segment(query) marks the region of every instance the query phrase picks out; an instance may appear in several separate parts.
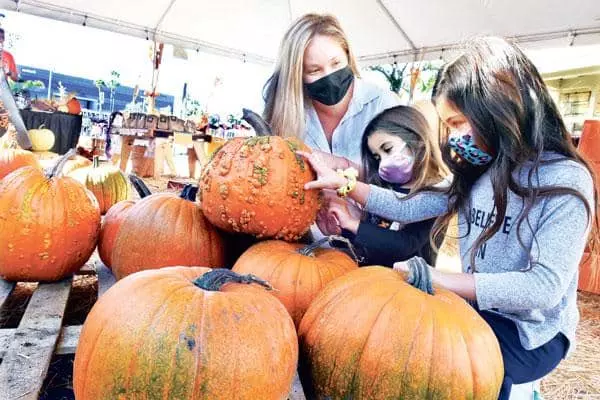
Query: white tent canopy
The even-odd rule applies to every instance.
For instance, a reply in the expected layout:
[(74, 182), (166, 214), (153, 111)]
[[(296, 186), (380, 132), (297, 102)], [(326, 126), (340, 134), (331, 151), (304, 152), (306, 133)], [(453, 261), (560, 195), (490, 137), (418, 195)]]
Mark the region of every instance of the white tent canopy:
[(528, 47), (557, 47), (600, 42), (600, 8), (598, 0), (424, 0), (419, 2), (404, 0), (108, 0), (0, 0), (2, 8), (169, 43), (174, 45), (242, 59), (251, 62), (270, 64), (275, 59), (281, 37), (293, 19), (307, 12), (325, 12), (334, 14), (340, 19), (361, 64), (376, 64), (394, 60), (403, 61), (424, 57), (430, 59), (440, 57), (458, 43), (475, 35), (490, 34), (510, 37)]

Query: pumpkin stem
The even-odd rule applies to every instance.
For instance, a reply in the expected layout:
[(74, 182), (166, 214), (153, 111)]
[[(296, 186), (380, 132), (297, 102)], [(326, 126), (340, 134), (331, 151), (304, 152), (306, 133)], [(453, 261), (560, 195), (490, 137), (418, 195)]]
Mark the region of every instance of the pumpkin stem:
[(238, 274), (230, 270), (222, 268), (214, 269), (206, 273), (194, 281), (194, 285), (202, 289), (210, 291), (219, 291), (224, 284), (233, 282), (236, 283), (242, 283), (249, 284), (254, 283), (262, 286), (269, 290), (273, 290), (273, 288), (267, 281), (263, 280), (256, 276), (251, 274), (243, 275)]
[(191, 184), (186, 184), (183, 189), (180, 195), (181, 198), (187, 200), (194, 202), (196, 199), (197, 194), (199, 189), (199, 187)]
[(354, 260), (358, 263), (362, 262), (363, 258), (358, 256), (355, 251), (355, 249), (351, 242), (346, 238), (336, 235), (330, 235), (312, 243), (298, 250), (298, 254), (299, 253), (306, 256), (314, 257), (314, 251), (319, 248), (325, 243), (327, 243), (334, 247), (335, 242), (340, 242), (344, 244), (350, 252)]
[(66, 162), (77, 153), (75, 149), (70, 149), (65, 155), (61, 157), (55, 165), (47, 176), (49, 178), (58, 177), (62, 172), (62, 170)]
[(129, 179), (132, 185), (140, 197), (140, 198), (144, 198), (151, 195), (152, 194), (150, 190), (143, 181), (143, 180), (136, 176), (130, 173), (129, 178)]
[(430, 295), (435, 294), (432, 281), (431, 271), (425, 260), (421, 257), (415, 256), (408, 260), (407, 259), (408, 268), (408, 272), (407, 283), (418, 289)]
[(243, 114), (242, 119), (246, 121), (254, 130), (257, 137), (263, 136), (267, 136), (272, 135), (272, 131), (269, 125), (261, 116), (249, 109), (243, 108)]
[(93, 157), (93, 168), (98, 168), (100, 163), (99, 162), (99, 156), (95, 155)]

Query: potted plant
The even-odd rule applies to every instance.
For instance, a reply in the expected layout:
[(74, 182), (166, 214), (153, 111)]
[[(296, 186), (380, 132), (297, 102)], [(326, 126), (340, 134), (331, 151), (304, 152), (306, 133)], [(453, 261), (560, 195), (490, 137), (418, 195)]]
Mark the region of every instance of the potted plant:
[(31, 103), (31, 98), (30, 93), (31, 89), (38, 88), (46, 88), (43, 82), (38, 80), (34, 81), (29, 80), (19, 81), (16, 82), (9, 79), (9, 85), (18, 107), (21, 109), (24, 109), (29, 107)]

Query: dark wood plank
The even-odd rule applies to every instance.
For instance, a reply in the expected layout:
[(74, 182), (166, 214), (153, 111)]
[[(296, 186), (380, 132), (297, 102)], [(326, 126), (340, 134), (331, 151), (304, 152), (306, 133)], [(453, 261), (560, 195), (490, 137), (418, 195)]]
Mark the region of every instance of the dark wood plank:
[(98, 277), (98, 297), (102, 296), (116, 281), (116, 279), (112, 273), (101, 261), (97, 261), (95, 265), (96, 265), (96, 270)]
[(301, 384), (299, 376), (297, 371), (296, 371), (289, 396), (288, 395), (288, 400), (306, 400), (306, 399), (303, 388)]
[(0, 309), (10, 294), (11, 294), (14, 289), (16, 285), (17, 284), (13, 282), (9, 282), (2, 279), (0, 279)]
[(55, 283), (40, 284), (34, 293), (19, 326), (11, 339), (3, 361), (0, 365), (0, 399), (37, 400), (43, 382), (60, 333), (63, 317), (71, 287), (72, 278)]

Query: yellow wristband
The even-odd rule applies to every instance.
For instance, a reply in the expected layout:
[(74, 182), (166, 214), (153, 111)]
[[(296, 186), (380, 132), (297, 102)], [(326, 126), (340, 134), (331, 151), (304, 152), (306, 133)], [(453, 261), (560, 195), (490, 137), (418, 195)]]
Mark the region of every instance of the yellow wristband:
[(345, 170), (338, 169), (337, 171), (338, 175), (347, 179), (347, 183), (336, 190), (339, 197), (345, 197), (351, 192), (355, 189), (357, 183), (358, 171), (354, 168), (350, 167)]

